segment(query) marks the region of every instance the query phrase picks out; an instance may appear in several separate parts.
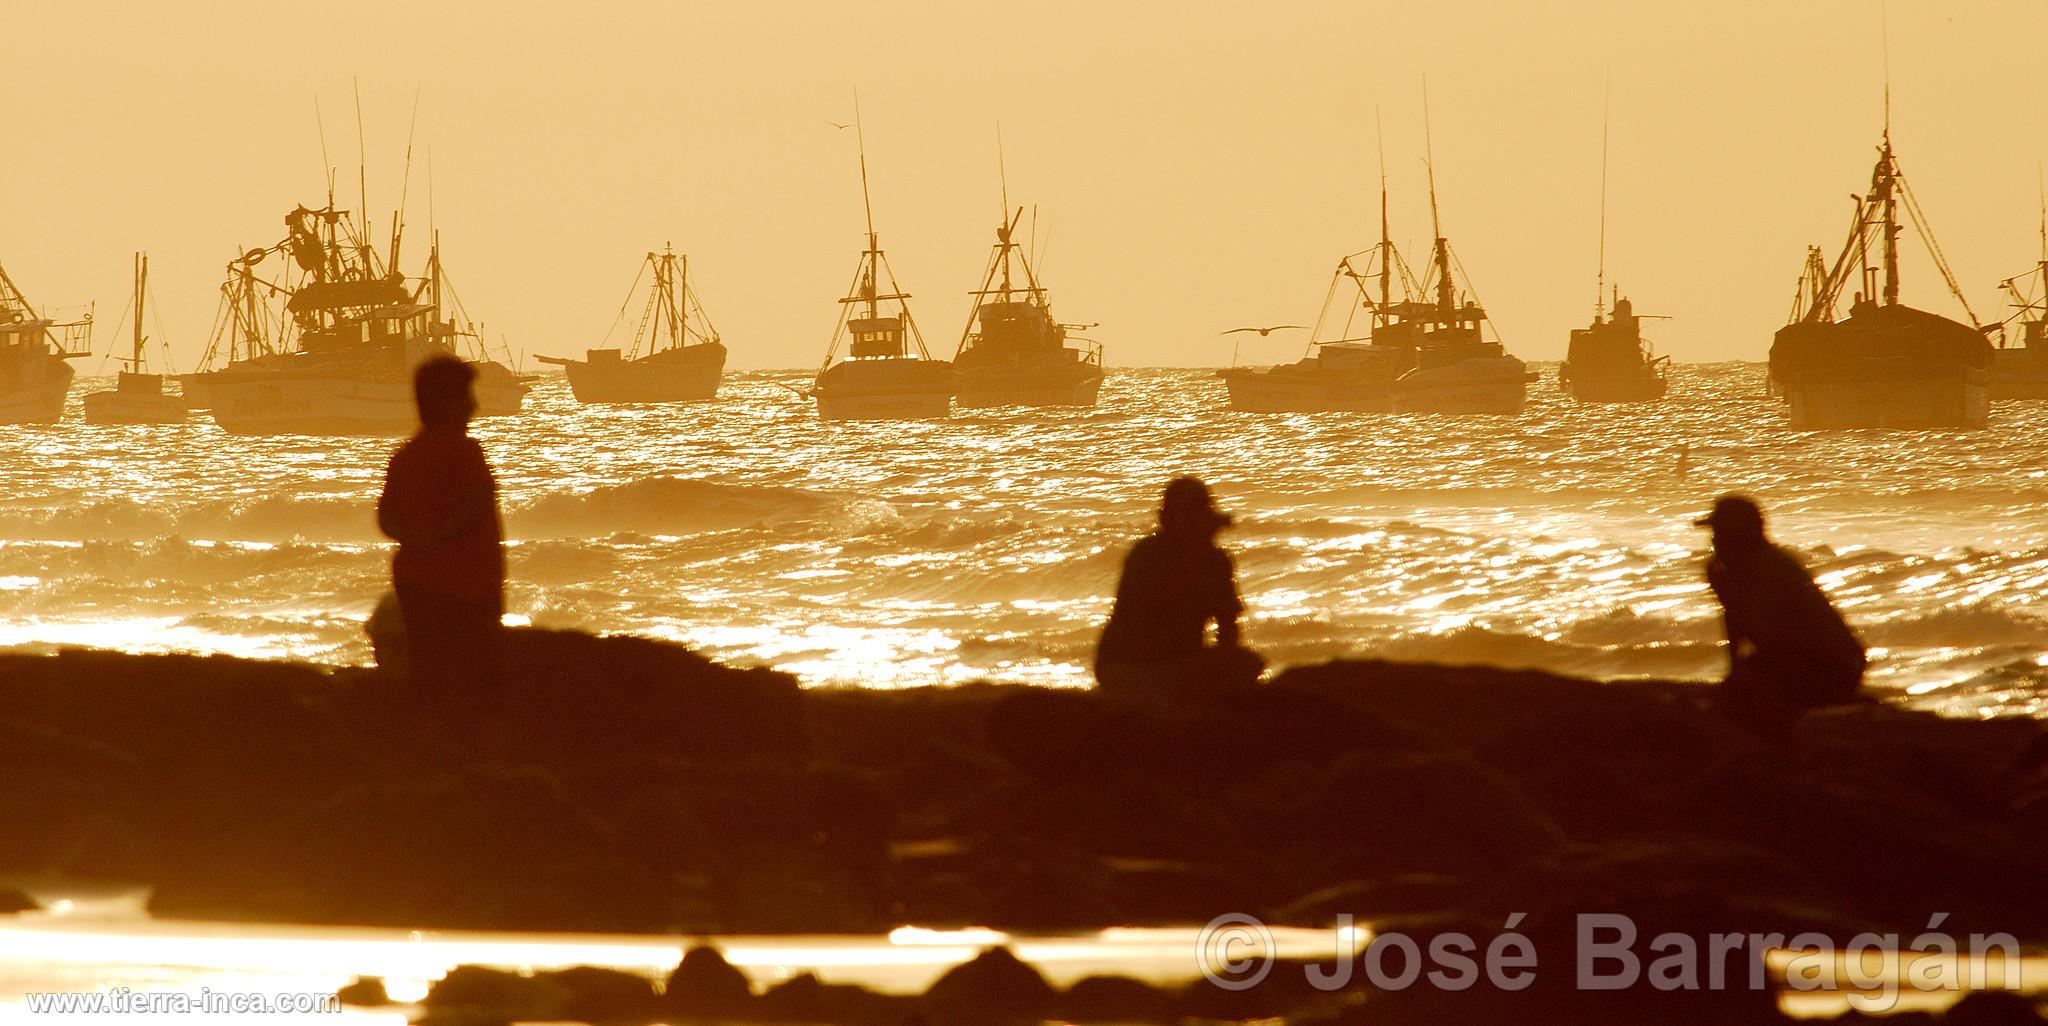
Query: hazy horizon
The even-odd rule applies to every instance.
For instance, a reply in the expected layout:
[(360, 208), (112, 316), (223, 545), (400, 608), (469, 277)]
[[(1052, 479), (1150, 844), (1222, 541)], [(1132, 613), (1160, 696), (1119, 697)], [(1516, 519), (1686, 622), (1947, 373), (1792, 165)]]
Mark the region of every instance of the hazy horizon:
[[(225, 261), (281, 237), (284, 212), (324, 201), (321, 123), (339, 206), (358, 207), (354, 79), (361, 85), (370, 220), (385, 240), (399, 196), (415, 95), (419, 98), (404, 267), (417, 274), (435, 226), (456, 292), (493, 341), (525, 355), (581, 353), (611, 325), (644, 252), (674, 242), (740, 370), (818, 364), (864, 231), (853, 132), (840, 130), (860, 89), (877, 228), (935, 354), (952, 354), (998, 218), (997, 124), (1002, 125), (1011, 205), (1034, 208), (1056, 315), (1096, 323), (1112, 366), (1211, 366), (1231, 362), (1235, 326), (1312, 320), (1336, 260), (1377, 240), (1379, 164), (1374, 111), (1383, 119), (1393, 238), (1419, 263), (1430, 239), (1421, 92), (1427, 74), (1443, 227), (1516, 356), (1553, 360), (1592, 313), (1597, 258), (1603, 93), (1611, 111), (1607, 276), (1645, 312), (1668, 314), (1649, 334), (1680, 362), (1759, 359), (1788, 310), (1806, 245), (1835, 254), (1882, 129), (1884, 60), (1877, 2), (1831, 0), (1789, 8), (1751, 2), (1677, 11), (1593, 2), (1561, 9), (1473, 4), (1381, 13), (1321, 2), (1252, 15), (1238, 7), (1052, 4), (1027, 20), (932, 4), (685, 9), (653, 4), (594, 8), (570, 25), (535, 5), (507, 5), (493, 21), (376, 3), (340, 24), (311, 9), (220, 4), (203, 20), (170, 8), (29, 8), (10, 13), (17, 39), (34, 40), (0, 72), (28, 158), (11, 161), (0, 203), (0, 261), (40, 308), (68, 311), (98, 300), (97, 349), (106, 351), (129, 289), (130, 252), (150, 252), (154, 301), (181, 370), (203, 351)], [(2038, 145), (2008, 142), (2048, 8), (1983, 1), (1890, 9), (1891, 122), (1902, 164), (1978, 317), (2005, 316), (1997, 284), (2038, 259)], [(1904, 239), (1908, 304), (1959, 315), (1916, 240)], [(1248, 363), (1294, 358), (1298, 333), (1244, 344)]]

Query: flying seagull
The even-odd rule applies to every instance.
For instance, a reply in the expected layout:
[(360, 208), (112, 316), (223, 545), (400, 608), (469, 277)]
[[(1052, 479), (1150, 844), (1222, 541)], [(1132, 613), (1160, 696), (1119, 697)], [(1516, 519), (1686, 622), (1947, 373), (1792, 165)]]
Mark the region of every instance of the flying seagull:
[(1275, 325), (1263, 327), (1243, 327), (1230, 329), (1222, 333), (1224, 334), (1247, 332), (1255, 332), (1264, 337), (1275, 331), (1286, 330), (1306, 330), (1308, 326), (1295, 324), (1288, 324), (1284, 325)]
[(840, 123), (827, 120), (826, 123), (837, 129), (844, 129), (852, 126), (851, 124), (845, 123)]

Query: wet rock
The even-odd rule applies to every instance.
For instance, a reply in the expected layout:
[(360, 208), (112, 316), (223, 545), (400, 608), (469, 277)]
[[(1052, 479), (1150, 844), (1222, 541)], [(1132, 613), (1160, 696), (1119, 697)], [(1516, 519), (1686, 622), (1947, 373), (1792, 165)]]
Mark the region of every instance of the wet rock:
[(697, 1017), (741, 1017), (750, 1012), (756, 1000), (751, 983), (744, 973), (727, 962), (719, 950), (710, 946), (698, 946), (689, 950), (669, 976), (661, 996), (661, 1007), (670, 1014)]
[(24, 912), (40, 911), (41, 905), (22, 891), (0, 888), (0, 915), (18, 914)]
[(2032, 999), (2015, 993), (2002, 991), (1986, 991), (1967, 994), (1942, 1015), (1943, 1026), (2037, 1026), (2044, 1020), (2040, 1006)]
[(1021, 961), (1007, 946), (986, 949), (976, 957), (947, 971), (928, 988), (921, 1002), (929, 1021), (943, 1023), (979, 1023), (993, 1024), (1036, 1022), (1053, 1013), (1059, 996), (1036, 969)]

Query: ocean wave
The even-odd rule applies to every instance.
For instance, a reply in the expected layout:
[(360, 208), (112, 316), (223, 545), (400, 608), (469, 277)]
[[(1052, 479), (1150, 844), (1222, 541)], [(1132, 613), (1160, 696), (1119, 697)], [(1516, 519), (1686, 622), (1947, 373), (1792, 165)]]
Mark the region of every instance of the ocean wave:
[(508, 533), (521, 538), (602, 537), (621, 532), (674, 535), (840, 517), (864, 524), (884, 515), (875, 508), (880, 504), (802, 488), (724, 483), (705, 478), (653, 477), (576, 492), (544, 494), (507, 513)]

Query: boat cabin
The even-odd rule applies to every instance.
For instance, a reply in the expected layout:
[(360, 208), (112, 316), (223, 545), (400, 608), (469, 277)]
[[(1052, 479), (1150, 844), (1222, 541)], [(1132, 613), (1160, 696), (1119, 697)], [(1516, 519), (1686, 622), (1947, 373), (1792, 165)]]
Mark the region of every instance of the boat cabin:
[(904, 325), (902, 317), (866, 317), (850, 319), (846, 325), (851, 339), (848, 351), (851, 359), (904, 358), (907, 354), (904, 338)]

